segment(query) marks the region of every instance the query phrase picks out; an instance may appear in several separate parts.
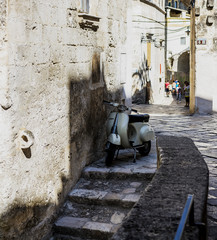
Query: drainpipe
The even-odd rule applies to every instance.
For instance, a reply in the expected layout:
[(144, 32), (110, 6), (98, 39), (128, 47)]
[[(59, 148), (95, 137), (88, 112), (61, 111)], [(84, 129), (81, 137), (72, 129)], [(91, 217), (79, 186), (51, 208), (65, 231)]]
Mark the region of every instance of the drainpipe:
[(171, 10), (166, 7), (165, 23), (165, 51), (164, 55), (165, 67), (165, 83), (167, 80), (167, 37), (168, 39), (167, 33), (168, 23), (167, 23), (169, 16), (169, 11)]
[(190, 31), (190, 106), (189, 110), (190, 114), (194, 114), (195, 112), (195, 1), (191, 1), (191, 14)]

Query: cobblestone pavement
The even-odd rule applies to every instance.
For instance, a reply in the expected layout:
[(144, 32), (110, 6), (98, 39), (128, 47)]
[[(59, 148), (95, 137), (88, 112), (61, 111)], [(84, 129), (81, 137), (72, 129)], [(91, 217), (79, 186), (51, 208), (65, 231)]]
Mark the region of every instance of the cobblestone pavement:
[[(196, 114), (191, 117), (188, 112), (188, 108), (184, 107), (184, 99), (182, 102), (178, 104), (174, 101), (169, 103), (171, 105), (134, 105), (133, 107), (137, 109), (142, 113), (150, 113), (150, 123), (155, 131), (156, 135), (162, 135), (183, 136), (191, 138), (203, 156), (208, 166), (209, 172), (209, 189), (207, 206), (208, 226), (208, 240), (217, 240), (217, 114), (209, 115), (200, 115)], [(167, 102), (167, 104), (169, 100), (167, 100), (163, 103)]]

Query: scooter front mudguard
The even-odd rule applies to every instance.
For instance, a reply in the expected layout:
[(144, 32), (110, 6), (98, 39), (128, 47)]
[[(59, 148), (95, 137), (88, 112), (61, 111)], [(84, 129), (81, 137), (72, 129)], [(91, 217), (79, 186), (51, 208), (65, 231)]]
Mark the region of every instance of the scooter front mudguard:
[(152, 140), (154, 140), (155, 136), (153, 128), (149, 125), (147, 124), (145, 124), (145, 125), (141, 127), (140, 132), (140, 139), (144, 142)]
[(113, 144), (116, 145), (121, 145), (121, 139), (119, 135), (114, 133), (111, 133), (108, 137), (108, 141)]

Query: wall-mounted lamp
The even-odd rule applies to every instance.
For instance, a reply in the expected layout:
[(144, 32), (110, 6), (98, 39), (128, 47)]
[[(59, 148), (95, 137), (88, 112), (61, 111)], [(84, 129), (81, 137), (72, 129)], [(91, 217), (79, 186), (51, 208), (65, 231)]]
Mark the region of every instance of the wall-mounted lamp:
[(153, 35), (155, 34), (150, 33), (146, 33), (146, 36), (144, 36), (143, 32), (141, 35), (141, 42), (154, 42), (155, 40), (156, 39), (153, 39)]
[(190, 30), (188, 26), (186, 31), (185, 31), (187, 35), (188, 37), (190, 33)]

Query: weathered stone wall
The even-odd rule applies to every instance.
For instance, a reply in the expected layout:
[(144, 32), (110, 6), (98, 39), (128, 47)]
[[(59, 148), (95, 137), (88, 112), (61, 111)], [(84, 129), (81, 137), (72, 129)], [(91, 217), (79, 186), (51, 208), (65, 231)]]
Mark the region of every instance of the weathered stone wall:
[[(158, 169), (153, 179), (144, 192), (138, 203), (133, 208), (128, 218), (112, 239), (114, 240), (141, 239), (155, 239), (159, 240), (170, 239), (174, 239), (184, 209), (188, 194), (194, 194), (194, 212), (195, 222), (206, 223), (206, 205), (208, 190), (208, 181), (209, 179), (207, 166), (202, 156), (191, 139), (183, 137), (165, 136), (158, 136), (157, 140), (158, 162)], [(206, 239), (197, 226), (191, 226), (187, 225), (183, 235), (182, 239)], [(206, 228), (204, 233), (206, 234)]]
[(80, 12), (80, 1), (58, 0), (39, 1), (33, 0), (19, 1), (15, 0), (7, 1), (0, 0), (1, 9), (0, 62), (1, 81), (0, 146), (1, 181), (0, 186), (0, 239), (41, 239), (49, 229), (49, 225), (59, 205), (63, 200), (69, 190), (78, 179), (82, 168), (97, 157), (101, 156), (104, 142), (104, 133), (103, 129), (106, 116), (106, 110), (102, 103), (103, 98), (119, 100), (120, 84), (120, 55), (122, 47), (126, 44), (127, 18), (127, 6), (131, 1), (117, 0), (91, 1), (89, 14), (95, 17), (86, 19), (86, 15), (82, 16)]
[(216, 75), (217, 51), (217, 5), (216, 1), (208, 0), (204, 1), (200, 0), (196, 2), (196, 18), (195, 16), (196, 24), (196, 79), (196, 94), (195, 92), (196, 100), (196, 106), (200, 113), (210, 113), (213, 111), (217, 111), (217, 97), (216, 93), (217, 85), (216, 79), (217, 79)]

